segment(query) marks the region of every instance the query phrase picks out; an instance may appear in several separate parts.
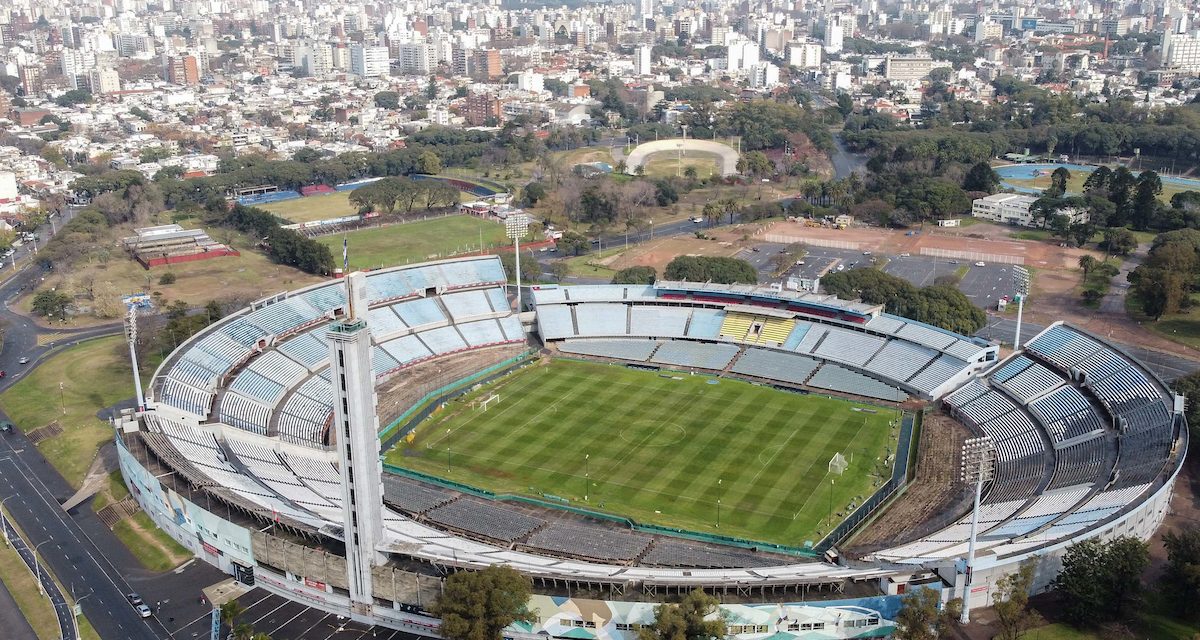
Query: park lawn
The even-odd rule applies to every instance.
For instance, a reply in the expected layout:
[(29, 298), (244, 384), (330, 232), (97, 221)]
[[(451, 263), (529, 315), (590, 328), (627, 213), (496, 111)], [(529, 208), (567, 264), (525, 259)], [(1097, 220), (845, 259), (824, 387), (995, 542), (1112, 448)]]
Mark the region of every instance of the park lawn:
[[(167, 302), (182, 301), (193, 307), (199, 307), (211, 300), (252, 300), (283, 290), (292, 290), (325, 280), (290, 267), (273, 263), (261, 252), (241, 246), (242, 236), (214, 231), (216, 240), (233, 242), (242, 254), (167, 266), (162, 266), (147, 270), (135, 261), (119, 254), (103, 262), (79, 262), (64, 270), (56, 269), (46, 276), (41, 289), (66, 286), (68, 290), (77, 290), (85, 281), (112, 282), (117, 293), (160, 292)], [(67, 324), (73, 327), (115, 322), (116, 318), (99, 319), (88, 315), (68, 316)], [(33, 292), (19, 300), (18, 306), (24, 313), (31, 313)], [(167, 286), (158, 281), (164, 273), (174, 273), (177, 281)], [(88, 300), (81, 300), (81, 304), (90, 304)]]
[(604, 146), (602, 147), (584, 147), (553, 153), (552, 157), (565, 168), (569, 169), (579, 164), (600, 162), (614, 165), (613, 156), (609, 147)]
[[(100, 446), (112, 439), (113, 433), (108, 423), (96, 417), (96, 411), (134, 395), (130, 365), (123, 337), (113, 336), (88, 341), (59, 351), (0, 395), (0, 406), (19, 429), (26, 433), (54, 422), (63, 426), (63, 433), (43, 440), (37, 445), (39, 450), (74, 488), (80, 485)], [(60, 393), (60, 381), (64, 386)]]
[(24, 563), (15, 549), (7, 545), (0, 545), (0, 579), (16, 602), (24, 618), (28, 621), (40, 640), (60, 640), (60, 630), (54, 609), (47, 598), (40, 595), (38, 586), (31, 571)]
[(152, 522), (148, 515), (139, 511), (132, 518), (123, 520), (117, 523), (113, 530), (118, 539), (123, 543), (146, 569), (157, 572), (164, 572), (174, 568), (191, 557), (190, 552), (172, 539)]
[(1164, 338), (1200, 350), (1200, 296), (1192, 296), (1193, 305), (1191, 309), (1177, 314), (1166, 314), (1156, 322), (1142, 312), (1139, 300), (1131, 290), (1126, 296), (1125, 303), (1127, 313), (1144, 328)]
[(626, 249), (622, 248), (608, 249), (598, 252), (593, 252), (565, 259), (568, 266), (568, 275), (576, 277), (597, 278), (611, 279), (617, 271), (598, 262), (606, 258), (614, 257), (622, 253)]
[(674, 153), (668, 151), (653, 154), (647, 158), (644, 164), (646, 177), (667, 177), (682, 176), (687, 167), (694, 167), (697, 173), (697, 177), (701, 179), (713, 177), (719, 178), (721, 165), (719, 156), (705, 152), (693, 151), (686, 151), (681, 161)]
[[(728, 378), (665, 374), (594, 362), (555, 360), (516, 373), (453, 402), (417, 428), (415, 440), (387, 452), (387, 463), (500, 493), (540, 496), (653, 524), (799, 547), (818, 539), (849, 513), (852, 500), (861, 503), (891, 472), (883, 462), (895, 446), (900, 414), (894, 410), (816, 395), (789, 393)], [(832, 483), (827, 464), (835, 452), (842, 452), (851, 465)], [(484, 412), (472, 407), (472, 401), (499, 392), (502, 400)]]
[(256, 206), (272, 213), (292, 223), (308, 222), (354, 215), (358, 210), (349, 200), (350, 191), (337, 191), (337, 192), (257, 205)]
[(350, 264), (352, 269), (378, 268), (448, 258), (458, 254), (479, 252), (481, 238), (485, 249), (489, 250), (511, 245), (501, 223), (463, 215), (455, 215), (352, 231), (347, 234), (320, 237), (318, 241), (330, 247), (339, 263), (344, 237), (348, 240)]

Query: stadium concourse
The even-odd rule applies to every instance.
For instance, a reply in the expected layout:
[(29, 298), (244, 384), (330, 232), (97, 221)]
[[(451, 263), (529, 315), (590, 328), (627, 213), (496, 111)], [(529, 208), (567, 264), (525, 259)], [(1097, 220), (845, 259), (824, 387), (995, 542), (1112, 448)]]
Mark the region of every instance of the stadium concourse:
[[(1151, 535), (1161, 521), (1188, 442), (1180, 404), (1163, 382), (1120, 350), (1077, 329), (1056, 323), (1002, 362), (997, 346), (882, 312), (879, 306), (766, 288), (689, 283), (534, 288), (531, 313), (512, 309), (499, 259), (485, 256), (372, 271), (367, 277), (372, 364), (378, 389), (410, 391), (389, 403), (384, 391), (383, 437), (389, 444), (404, 434), (395, 427), (451, 392), (502, 375), (536, 356), (539, 348), (643, 366), (718, 373), (785, 387), (946, 410), (978, 436), (990, 436), (998, 453), (995, 478), (986, 489), (971, 606), (989, 605), (994, 580), (1030, 557), (1040, 557), (1039, 588), (1050, 581), (1064, 546), (1089, 536)], [(157, 524), (201, 558), (245, 582), (339, 615), (348, 612), (346, 559), (342, 551), (343, 494), (330, 433), (333, 397), (325, 330), (346, 311), (345, 288), (335, 281), (261, 300), (205, 329), (169, 355), (153, 378), (146, 412), (126, 415), (119, 426), (118, 450), (122, 471), (138, 502)], [(932, 534), (850, 561), (837, 556), (807, 557), (613, 527), (569, 514), (518, 506), (386, 473), (383, 555), (388, 561), (373, 567), (374, 623), (419, 633), (436, 634), (437, 621), (421, 613), (436, 597), (446, 572), (506, 563), (532, 577), (539, 592), (554, 595), (576, 589), (610, 598), (608, 619), (584, 625), (605, 638), (626, 638), (651, 610), (614, 600), (652, 600), (699, 586), (746, 601), (811, 600), (817, 591), (896, 594), (904, 582), (937, 580), (961, 589), (957, 563), (965, 555), (968, 515)], [(533, 628), (513, 632), (556, 635), (571, 602), (558, 600)], [(834, 637), (851, 637), (863, 631), (839, 615)], [(767, 637), (767, 626), (746, 624), (734, 634), (746, 638)], [(855, 608), (863, 626), (881, 624), (882, 603), (872, 617)]]

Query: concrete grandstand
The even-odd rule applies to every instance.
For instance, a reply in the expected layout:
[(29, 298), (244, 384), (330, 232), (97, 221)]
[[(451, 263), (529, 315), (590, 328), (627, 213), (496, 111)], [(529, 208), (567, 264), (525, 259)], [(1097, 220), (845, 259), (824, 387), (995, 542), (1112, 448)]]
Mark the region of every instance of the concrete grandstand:
[(724, 144), (710, 140), (680, 138), (678, 139), (658, 140), (640, 144), (632, 150), (626, 159), (626, 172), (631, 175), (635, 174), (638, 168), (643, 166), (652, 155), (659, 154), (672, 154), (694, 152), (718, 156), (721, 177), (728, 177), (737, 173), (737, 164), (739, 155), (736, 150)]
[[(1052, 580), (1061, 551), (1074, 540), (1129, 534), (1147, 538), (1160, 524), (1188, 442), (1180, 404), (1163, 382), (1115, 346), (1067, 325), (1054, 324), (1002, 362), (997, 346), (885, 313), (880, 307), (826, 296), (747, 286), (681, 283), (534, 288), (532, 315), (512, 310), (499, 260), (488, 256), (373, 271), (367, 276), (372, 362), (385, 441), (420, 407), (439, 402), (447, 393), (518, 366), (540, 348), (644, 366), (716, 372), (785, 387), (945, 410), (974, 434), (991, 438), (997, 449), (997, 474), (986, 490), (971, 606), (989, 605), (994, 582), (1028, 558), (1039, 557), (1038, 587)], [(169, 355), (153, 378), (148, 412), (124, 416), (118, 438), (121, 468), (139, 503), (158, 525), (206, 561), (282, 595), (343, 615), (350, 612), (343, 541), (343, 494), (331, 426), (334, 411), (326, 328), (347, 312), (344, 287), (332, 282), (261, 300), (204, 330)], [(388, 561), (374, 566), (373, 622), (432, 636), (438, 622), (420, 612), (431, 603), (446, 572), (506, 563), (529, 575), (543, 594), (580, 589), (614, 599), (652, 600), (697, 586), (754, 602), (853, 591), (895, 595), (904, 583), (937, 575), (947, 586), (963, 587), (956, 563), (965, 553), (967, 512), (935, 531), (850, 560), (833, 552), (850, 530), (833, 531), (817, 548), (831, 552), (812, 558), (617, 528), (384, 474), (383, 541), (377, 549)], [(605, 637), (631, 638), (631, 621), (613, 615)], [(771, 635), (753, 627), (735, 635), (748, 640)], [(852, 637), (856, 631), (839, 628), (834, 637)]]

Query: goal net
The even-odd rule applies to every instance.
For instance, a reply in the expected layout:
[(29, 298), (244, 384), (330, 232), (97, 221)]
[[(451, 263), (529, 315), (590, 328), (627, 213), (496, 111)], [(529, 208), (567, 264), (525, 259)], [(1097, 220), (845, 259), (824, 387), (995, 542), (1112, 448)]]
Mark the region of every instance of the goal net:
[(489, 405), (500, 402), (502, 396), (494, 393), (479, 401), (479, 408), (485, 413), (488, 409)]
[(841, 475), (849, 465), (845, 457), (840, 452), (836, 452), (828, 463), (828, 472), (837, 475)]

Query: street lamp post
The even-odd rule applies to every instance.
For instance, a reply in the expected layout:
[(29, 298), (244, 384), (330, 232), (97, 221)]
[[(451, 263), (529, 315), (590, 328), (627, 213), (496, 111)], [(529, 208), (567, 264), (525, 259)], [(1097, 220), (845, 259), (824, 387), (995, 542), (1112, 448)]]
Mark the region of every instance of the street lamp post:
[(506, 236), (514, 241), (515, 268), (516, 274), (516, 312), (521, 314), (522, 304), (521, 284), (520, 251), (519, 240), (527, 233), (529, 225), (529, 216), (523, 213), (509, 214), (505, 221)]
[(46, 594), (42, 580), (42, 575), (38, 558), (38, 551), (40, 547), (52, 541), (53, 540), (45, 540), (34, 547), (33, 556), (35, 564), (35, 578), (38, 584), (39, 594), (44, 597)]
[(960, 476), (964, 482), (975, 482), (975, 494), (971, 522), (962, 599), (962, 610), (960, 621), (964, 625), (970, 622), (970, 605), (978, 522), (978, 515), (983, 484), (993, 478), (995, 458), (995, 448), (989, 436), (967, 439), (963, 446)]
[(4, 543), (6, 548), (10, 546), (10, 541), (8, 533), (8, 526), (6, 518), (4, 514), (5, 503), (14, 496), (11, 495), (0, 501), (0, 528), (3, 532)]

